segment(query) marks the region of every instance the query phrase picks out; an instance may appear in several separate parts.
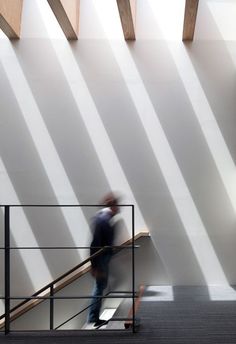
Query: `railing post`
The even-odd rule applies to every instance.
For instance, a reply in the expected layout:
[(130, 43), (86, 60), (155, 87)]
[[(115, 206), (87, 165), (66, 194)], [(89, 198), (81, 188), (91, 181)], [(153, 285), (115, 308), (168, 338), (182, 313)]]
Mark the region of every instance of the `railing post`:
[(133, 322), (132, 330), (134, 334), (135, 332), (135, 256), (134, 241), (135, 233), (134, 212), (134, 205), (132, 205), (132, 324)]
[(5, 245), (5, 335), (9, 333), (10, 331), (10, 208), (9, 206), (5, 206), (4, 217), (4, 221), (5, 227), (4, 231), (5, 231), (4, 235)]
[(52, 284), (50, 287), (50, 330), (53, 330), (54, 328), (54, 297), (53, 299), (54, 293), (54, 287)]

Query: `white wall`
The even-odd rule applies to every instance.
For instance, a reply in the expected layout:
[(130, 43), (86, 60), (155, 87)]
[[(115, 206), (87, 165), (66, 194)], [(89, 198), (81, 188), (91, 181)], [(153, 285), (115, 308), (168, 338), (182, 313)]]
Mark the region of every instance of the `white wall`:
[[(137, 0), (137, 40), (129, 43), (124, 41), (114, 0), (81, 0), (80, 39), (74, 43), (66, 41), (46, 1), (24, 0), (21, 40), (9, 42), (2, 33), (0, 40), (0, 111), (0, 203), (39, 204), (73, 204), (96, 203), (109, 189), (118, 190), (125, 196), (123, 202), (136, 204), (136, 231), (147, 227), (173, 284), (236, 284), (235, 217), (236, 196), (235, 185), (235, 162), (236, 156), (234, 128), (236, 123), (235, 108), (235, 38), (235, 21), (236, 1), (200, 0), (194, 43), (182, 44), (181, 37), (184, 0)], [(37, 209), (25, 209), (14, 214), (12, 225), (12, 242), (18, 245), (41, 245), (86, 245), (90, 241), (89, 220), (94, 210), (69, 212), (58, 210), (41, 212)], [(20, 270), (24, 271), (24, 279), (17, 278), (18, 293), (31, 292), (82, 259), (84, 252), (50, 253), (44, 249), (29, 259), (28, 252), (15, 253)], [(122, 240), (130, 236), (130, 222), (128, 218), (121, 236)], [(102, 9), (105, 4), (111, 7), (107, 12)], [(102, 13), (109, 16), (101, 18)]]

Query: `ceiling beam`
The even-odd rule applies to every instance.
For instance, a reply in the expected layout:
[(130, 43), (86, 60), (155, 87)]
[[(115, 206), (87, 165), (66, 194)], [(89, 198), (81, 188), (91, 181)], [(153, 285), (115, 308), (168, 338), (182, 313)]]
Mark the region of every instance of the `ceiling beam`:
[(120, 17), (123, 31), (125, 39), (128, 40), (135, 40), (135, 24), (136, 4), (136, 0), (117, 0), (117, 3)]
[(78, 39), (79, 25), (79, 4), (80, 0), (48, 0), (48, 2), (62, 29), (65, 35), (68, 40), (74, 40)]
[(21, 18), (23, 2), (23, 0), (0, 0), (0, 29), (7, 35), (9, 39), (18, 39), (20, 38)]
[(199, 0), (186, 0), (185, 7), (184, 25), (183, 30), (183, 35), (182, 40), (185, 41), (192, 41), (194, 36), (195, 27), (197, 14)]

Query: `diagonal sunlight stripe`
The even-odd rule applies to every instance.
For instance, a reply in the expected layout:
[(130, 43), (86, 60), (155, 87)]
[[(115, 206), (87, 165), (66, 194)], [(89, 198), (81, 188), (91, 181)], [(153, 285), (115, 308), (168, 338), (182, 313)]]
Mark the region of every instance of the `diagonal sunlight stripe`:
[[(236, 185), (235, 181), (236, 173), (235, 166), (216, 121), (200, 83), (185, 49), (178, 43), (166, 40), (166, 43), (177, 67), (178, 71), (190, 100), (210, 150), (230, 199), (235, 211), (236, 209)], [(165, 24), (163, 16), (162, 9), (169, 10), (165, 3), (159, 3), (154, 0), (149, 0), (150, 5), (156, 18), (158, 24), (163, 33), (164, 36), (167, 40), (167, 36), (165, 32)], [(228, 294), (234, 299), (236, 296), (235, 290), (229, 286), (221, 266), (208, 237), (206, 230), (203, 228), (204, 231), (207, 238), (208, 246), (214, 254), (218, 267), (218, 272), (225, 278), (220, 282), (225, 284), (228, 289)], [(216, 295), (215, 290), (213, 286), (209, 286), (209, 293), (212, 300), (219, 300), (219, 295)], [(222, 292), (221, 296), (223, 301), (225, 299)], [(213, 284), (217, 283), (213, 280)], [(226, 295), (227, 300), (228, 295)]]
[(222, 2), (216, 1), (207, 1), (207, 5), (211, 13), (213, 19), (218, 30), (218, 34), (212, 39), (217, 40), (224, 44), (228, 51), (231, 59), (235, 67), (236, 65), (235, 43), (236, 37), (236, 23), (235, 19), (236, 13), (236, 2), (230, 1), (226, 2), (226, 1)]
[[(58, 58), (77, 106), (79, 110), (98, 157), (100, 161), (108, 182), (112, 190), (117, 190), (125, 193), (126, 202), (135, 204), (136, 222), (136, 226), (137, 230), (147, 227), (124, 172), (114, 149), (92, 98), (74, 56), (66, 39), (62, 40), (56, 39), (50, 39)], [(38, 0), (37, 4), (41, 12), (41, 14), (50, 37), (55, 37), (55, 27), (53, 24), (52, 15), (48, 5), (45, 1)], [(126, 217), (124, 217), (126, 223), (128, 222)], [(130, 228), (130, 224), (128, 224), (126, 228)], [(58, 23), (58, 30), (60, 30)]]
[(171, 53), (186, 91), (193, 107), (196, 117), (198, 120), (205, 138), (221, 177), (223, 183), (227, 192), (234, 210), (236, 210), (236, 167), (219, 128), (216, 120), (194, 69), (191, 61), (184, 47), (169, 41), (168, 48)]
[[(29, 255), (27, 251), (21, 249), (20, 253), (23, 261), (26, 268), (29, 272), (29, 276), (32, 282), (33, 287), (37, 290), (41, 286), (45, 285), (47, 283), (52, 280), (52, 278), (45, 260), (40, 250), (33, 250), (29, 260)], [(25, 246), (25, 239), (26, 237), (31, 246), (38, 246), (36, 239), (33, 233), (29, 223), (24, 212), (23, 208), (18, 207), (13, 209), (10, 223), (11, 229), (11, 234), (18, 246)], [(0, 204), (20, 204), (18, 197), (9, 177), (7, 171), (3, 162), (0, 157), (0, 177), (1, 193)]]
[[(191, 61), (186, 51), (179, 42), (175, 43), (174, 41), (167, 41), (168, 48), (171, 53), (186, 91), (188, 95), (206, 140), (225, 187), (234, 209), (236, 210), (236, 167), (219, 128), (217, 122), (206, 97)], [(168, 7), (163, 3), (158, 5), (158, 2), (150, 0), (154, 15), (155, 15), (158, 23), (166, 39), (168, 36), (165, 29), (166, 23), (162, 11), (164, 7), (168, 12)], [(168, 26), (172, 26), (169, 23), (168, 21)]]
[[(228, 284), (222, 268), (213, 248), (196, 207), (178, 165), (157, 115), (142, 81), (138, 71), (127, 47), (126, 43), (110, 40), (109, 42), (128, 88), (133, 101), (151, 146), (161, 169), (169, 190), (171, 194), (176, 207), (185, 229), (187, 235), (206, 281), (209, 284)], [(106, 2), (104, 0), (98, 4), (95, 0), (94, 5), (106, 32), (109, 36), (109, 28), (106, 24)]]
[(223, 40), (234, 41), (236, 40), (236, 24), (235, 20), (236, 12), (236, 2), (234, 1), (214, 1), (210, 0), (212, 1), (206, 1), (206, 4), (211, 12), (212, 15), (219, 30)]
[[(46, 172), (59, 204), (63, 204), (67, 203), (72, 204), (79, 204), (78, 200), (74, 192), (52, 140), (39, 110), (31, 90), (21, 68), (11, 44), (8, 40), (4, 40), (1, 48), (0, 61), (3, 66), (18, 103), (27, 126)], [(70, 231), (70, 233), (76, 246), (87, 246), (87, 239), (85, 235), (81, 236), (78, 230), (79, 226), (82, 228), (81, 233), (90, 233), (87, 222), (80, 208), (60, 208)], [(83, 249), (83, 257), (86, 253)]]

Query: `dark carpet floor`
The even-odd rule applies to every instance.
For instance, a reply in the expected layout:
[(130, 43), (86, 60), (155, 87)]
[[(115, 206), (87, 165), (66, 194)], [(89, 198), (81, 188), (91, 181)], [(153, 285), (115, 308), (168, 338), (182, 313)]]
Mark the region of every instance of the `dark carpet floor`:
[(236, 301), (210, 301), (206, 288), (182, 287), (175, 288), (174, 301), (147, 301), (147, 299), (141, 303), (137, 316), (141, 319), (141, 324), (138, 332), (133, 334), (131, 330), (117, 331), (89, 331), (79, 332), (64, 331), (48, 333), (11, 333), (8, 335), (0, 334), (0, 343), (25, 344), (31, 343), (36, 344), (60, 344), (69, 343), (98, 344), (103, 343), (128, 344), (132, 343), (139, 344), (151, 344), (155, 343), (160, 344), (236, 344)]

